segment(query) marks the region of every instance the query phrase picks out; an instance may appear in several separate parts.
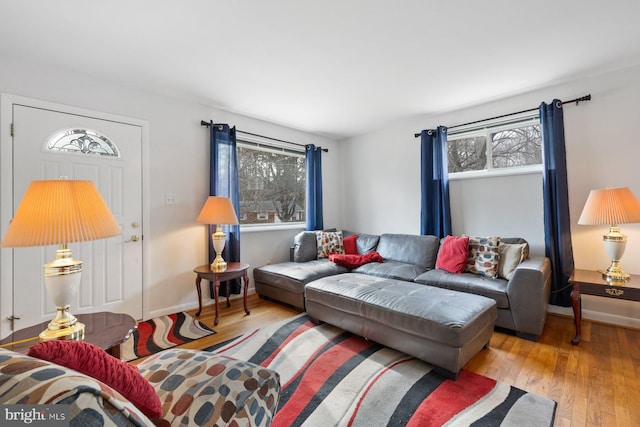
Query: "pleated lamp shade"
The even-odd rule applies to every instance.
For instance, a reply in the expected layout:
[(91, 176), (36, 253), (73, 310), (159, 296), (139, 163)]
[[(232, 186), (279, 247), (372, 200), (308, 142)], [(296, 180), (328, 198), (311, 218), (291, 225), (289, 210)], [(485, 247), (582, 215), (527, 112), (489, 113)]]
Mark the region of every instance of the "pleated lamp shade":
[(206, 224), (229, 225), (234, 225), (238, 224), (238, 221), (235, 210), (230, 199), (226, 197), (209, 196), (206, 201), (197, 219), (197, 222)]
[(627, 187), (621, 188), (611, 188), (592, 190), (589, 195), (581, 215), (577, 224), (586, 225), (614, 225), (640, 222), (640, 203), (631, 190)]
[(92, 181), (85, 181), (61, 179), (55, 180), (32, 181), (29, 186), (1, 243), (1, 247), (22, 247), (55, 245), (108, 238), (121, 234), (120, 228), (105, 202)]

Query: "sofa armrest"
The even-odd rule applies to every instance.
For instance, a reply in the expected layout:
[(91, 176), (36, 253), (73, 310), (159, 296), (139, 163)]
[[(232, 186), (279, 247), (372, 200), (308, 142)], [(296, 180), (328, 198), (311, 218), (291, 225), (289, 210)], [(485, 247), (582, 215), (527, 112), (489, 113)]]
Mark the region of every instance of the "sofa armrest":
[(232, 425), (258, 427), (267, 427), (274, 417), (279, 402), (280, 390), (280, 378), (277, 372), (251, 363), (205, 351), (175, 348), (153, 354), (139, 364), (138, 368), (143, 376), (147, 378), (156, 391), (162, 403), (164, 421), (170, 425)]
[(303, 231), (295, 236), (293, 246), (290, 254), (292, 262), (305, 262), (317, 259), (317, 242), (316, 233), (312, 231)]
[(541, 334), (545, 323), (551, 287), (551, 264), (549, 259), (545, 257), (531, 257), (518, 265), (507, 285), (507, 293), (515, 326), (515, 330), (528, 335), (535, 340)]
[[(0, 348), (0, 405), (15, 404), (38, 404), (47, 405), (64, 404), (69, 405), (66, 422), (70, 425), (86, 425), (87, 420), (101, 420), (106, 425), (119, 425), (148, 426), (153, 424), (144, 414), (118, 392), (100, 381), (68, 368), (49, 362)], [(91, 418), (86, 414), (91, 414)]]

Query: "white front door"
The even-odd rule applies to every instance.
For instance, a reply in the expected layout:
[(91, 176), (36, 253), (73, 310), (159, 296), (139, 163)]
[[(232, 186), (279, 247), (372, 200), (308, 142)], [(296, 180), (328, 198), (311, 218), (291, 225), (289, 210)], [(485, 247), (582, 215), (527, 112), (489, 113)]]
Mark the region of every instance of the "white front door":
[[(142, 127), (137, 125), (31, 106), (13, 104), (13, 208), (15, 212), (29, 184), (32, 180), (67, 178), (93, 181), (113, 213), (122, 230), (122, 236), (89, 242), (70, 244), (73, 257), (83, 262), (82, 279), (76, 302), (70, 306), (73, 314), (107, 311), (129, 314), (136, 319), (143, 318), (142, 245)], [(30, 248), (17, 248), (13, 250), (13, 314), (17, 319), (14, 324), (15, 330), (53, 319), (55, 309), (44, 288), (42, 265), (54, 259), (56, 246)], [(81, 140), (85, 134), (95, 138), (106, 137), (117, 149), (119, 156), (100, 155), (91, 150), (87, 152), (69, 150), (53, 151), (47, 148), (47, 141), (62, 131), (74, 133), (73, 139)]]

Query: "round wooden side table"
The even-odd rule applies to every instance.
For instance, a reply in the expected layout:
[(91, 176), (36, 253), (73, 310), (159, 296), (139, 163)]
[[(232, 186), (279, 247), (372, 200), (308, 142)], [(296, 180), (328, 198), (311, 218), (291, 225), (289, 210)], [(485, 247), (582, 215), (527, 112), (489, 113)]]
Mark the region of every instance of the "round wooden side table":
[[(120, 344), (126, 341), (137, 328), (137, 323), (135, 319), (127, 314), (105, 312), (76, 314), (78, 321), (85, 323), (85, 334), (83, 340), (102, 348), (111, 355), (119, 359), (120, 357)], [(49, 322), (47, 321), (40, 324), (18, 330), (9, 335), (4, 339), (0, 343), (5, 348), (21, 353), (26, 353), (31, 346), (38, 343), (38, 336), (47, 326)]]
[(251, 314), (247, 306), (247, 292), (249, 283), (248, 270), (250, 266), (247, 264), (236, 262), (227, 262), (227, 269), (223, 272), (216, 272), (212, 271), (209, 264), (199, 266), (193, 270), (197, 274), (196, 281), (196, 286), (198, 297), (199, 308), (195, 315), (200, 316), (202, 309), (202, 302), (201, 283), (202, 279), (211, 281), (214, 285), (215, 316), (214, 325), (217, 325), (219, 321), (218, 307), (220, 282), (226, 281), (227, 307), (230, 307), (229, 296), (229, 285), (227, 281), (238, 278), (243, 278), (243, 298), (244, 310), (247, 315)]

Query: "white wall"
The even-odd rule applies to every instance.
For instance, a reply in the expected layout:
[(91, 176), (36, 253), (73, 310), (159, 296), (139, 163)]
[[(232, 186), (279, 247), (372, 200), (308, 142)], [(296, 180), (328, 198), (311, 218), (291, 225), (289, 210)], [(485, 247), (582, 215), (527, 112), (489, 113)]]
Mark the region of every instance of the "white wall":
[[(420, 144), (414, 133), (441, 125), (451, 126), (539, 106), (541, 102), (550, 102), (555, 98), (567, 100), (591, 93), (592, 102), (564, 106), (566, 145), (573, 246), (576, 268), (593, 269), (607, 268), (609, 262), (602, 246), (602, 234), (607, 233), (607, 227), (580, 226), (577, 221), (590, 190), (609, 186), (628, 186), (640, 198), (640, 146), (638, 139), (637, 121), (640, 116), (640, 67), (636, 66), (627, 69), (607, 72), (486, 104), (439, 114), (426, 114), (395, 123), (387, 123), (385, 128), (342, 141), (344, 187), (341, 199), (343, 206), (341, 221), (345, 228), (367, 232), (419, 232), (420, 204), (419, 174)], [(532, 243), (532, 253), (542, 253), (544, 245), (541, 192), (541, 178), (537, 176), (519, 176), (511, 178), (488, 178), (481, 180), (452, 181), (450, 185), (453, 233), (486, 234), (525, 237)], [(602, 321), (640, 327), (640, 303), (583, 296), (583, 317)], [(623, 225), (621, 230), (630, 237), (622, 264), (629, 273), (640, 274), (640, 224)], [(550, 306), (550, 310), (572, 316), (572, 310)]]
[(476, 236), (521, 237), (529, 242), (531, 255), (545, 255), (543, 210), (540, 202), (542, 198), (542, 176), (539, 172), (506, 176), (500, 176), (471, 179), (450, 180), (450, 202), (452, 222), (452, 231), (454, 235), (466, 234)]
[[(330, 149), (323, 155), (325, 224), (338, 225), (339, 207), (337, 201), (340, 148), (333, 140), (219, 110), (202, 104), (160, 96), (61, 70), (1, 57), (0, 62), (0, 92), (21, 96), (144, 120), (149, 123), (149, 137), (147, 165), (144, 185), (146, 196), (144, 209), (148, 222), (144, 224), (145, 259), (144, 278), (148, 301), (144, 314), (146, 318), (190, 308), (197, 307), (194, 267), (207, 262), (207, 227), (194, 222), (208, 194), (209, 132), (199, 121), (212, 119), (217, 122), (225, 122), (244, 130), (302, 144), (313, 143)], [(241, 259), (253, 267), (288, 259), (290, 243), (298, 230), (242, 233)], [(177, 195), (177, 205), (165, 206), (165, 192)], [(9, 126), (10, 117), (0, 117), (0, 126)], [(2, 191), (10, 191), (11, 183), (1, 182)], [(11, 313), (3, 313), (2, 320)]]
[[(580, 80), (461, 110), (409, 118), (364, 135), (339, 142), (227, 112), (198, 103), (161, 96), (56, 69), (2, 57), (0, 61), (0, 92), (23, 96), (145, 120), (150, 126), (146, 183), (148, 223), (144, 224), (145, 241), (149, 249), (145, 259), (145, 284), (150, 295), (146, 317), (196, 306), (193, 267), (207, 262), (205, 227), (194, 222), (208, 191), (208, 131), (199, 125), (201, 119), (234, 124), (240, 129), (305, 144), (314, 143), (331, 149), (323, 158), (325, 225), (372, 233), (392, 232), (419, 233), (420, 206), (419, 167), (420, 145), (413, 133), (442, 124), (448, 126), (538, 106), (541, 101), (550, 102), (553, 98), (570, 99), (591, 92), (593, 101), (576, 106), (564, 106), (573, 241), (576, 267), (588, 269), (604, 268), (609, 264), (600, 239), (606, 228), (579, 226), (577, 221), (589, 190), (609, 186), (628, 186), (640, 197), (640, 183), (637, 163), (640, 156), (636, 123), (639, 116), (640, 67), (591, 76)], [(509, 191), (500, 191), (503, 200), (496, 204), (501, 219), (490, 215), (492, 208), (478, 207), (482, 214), (474, 215), (465, 204), (472, 196), (473, 186), (461, 181), (452, 181), (452, 206), (455, 232), (486, 233), (493, 229), (504, 235), (522, 235), (532, 242), (540, 241), (541, 206), (535, 206), (534, 181), (521, 182), (525, 189), (515, 203)], [(295, 231), (242, 233), (242, 260), (254, 266), (288, 259), (288, 249)], [(585, 317), (640, 327), (640, 304), (585, 296), (583, 305)], [(630, 241), (622, 265), (631, 273), (640, 274), (640, 224), (622, 226)], [(177, 195), (177, 204), (169, 207), (164, 204), (164, 193)], [(0, 126), (8, 125), (9, 118), (0, 116)], [(510, 215), (507, 209), (515, 207), (522, 209)], [(504, 183), (496, 181), (495, 187), (504, 187)]]

